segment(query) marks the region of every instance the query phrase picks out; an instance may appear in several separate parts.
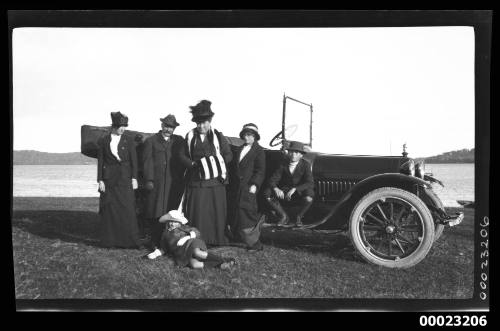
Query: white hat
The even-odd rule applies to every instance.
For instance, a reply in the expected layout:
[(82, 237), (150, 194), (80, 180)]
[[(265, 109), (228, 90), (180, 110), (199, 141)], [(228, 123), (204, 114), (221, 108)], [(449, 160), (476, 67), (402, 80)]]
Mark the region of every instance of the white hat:
[(182, 212), (178, 210), (171, 210), (166, 214), (160, 217), (159, 221), (160, 223), (164, 223), (168, 221), (172, 221), (181, 223), (182, 224), (187, 224), (188, 222), (188, 220), (187, 220)]

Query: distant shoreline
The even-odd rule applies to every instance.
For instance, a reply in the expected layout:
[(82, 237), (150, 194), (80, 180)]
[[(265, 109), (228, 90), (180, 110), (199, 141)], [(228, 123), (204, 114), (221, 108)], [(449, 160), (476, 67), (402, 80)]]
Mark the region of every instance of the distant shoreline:
[(474, 148), (470, 149), (465, 149), (448, 152), (440, 154), (436, 156), (415, 158), (415, 160), (422, 161), (428, 164), (437, 163), (443, 164), (464, 163), (475, 163), (475, 149)]
[(473, 161), (456, 161), (452, 162), (436, 161), (425, 161), (426, 164), (475, 164), (475, 162)]
[(40, 166), (44, 165), (48, 166), (55, 165), (97, 165), (97, 162), (93, 163), (89, 163), (91, 162), (87, 163), (64, 163), (66, 164), (58, 163), (40, 163), (36, 164), (26, 163), (17, 163), (12, 164), (15, 166), (24, 165), (40, 165)]
[[(14, 166), (23, 165), (48, 165), (46, 166), (53, 165), (97, 165), (97, 160), (96, 162), (76, 163), (13, 163)], [(429, 164), (427, 165), (434, 164), (475, 164), (475, 162), (429, 162), (425, 161), (425, 164)]]
[(63, 153), (52, 153), (42, 152), (31, 150), (23, 150), (19, 151), (13, 151), (13, 165), (86, 165), (97, 164), (97, 159), (91, 158), (86, 156), (79, 152)]
[[(90, 165), (97, 164), (97, 159), (86, 156), (79, 152), (55, 153), (42, 152), (31, 150), (20, 150), (18, 151), (13, 151), (13, 165)], [(446, 153), (437, 156), (427, 157), (419, 157), (411, 158), (418, 162), (423, 162), (427, 164), (474, 164), (474, 149), (470, 150), (466, 150)]]

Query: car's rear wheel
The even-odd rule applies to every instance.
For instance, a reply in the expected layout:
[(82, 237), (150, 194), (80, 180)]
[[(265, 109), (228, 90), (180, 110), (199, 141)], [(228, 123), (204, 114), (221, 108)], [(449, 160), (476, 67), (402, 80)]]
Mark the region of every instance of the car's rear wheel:
[(372, 191), (361, 198), (352, 211), (349, 223), (349, 231), (352, 243), (360, 255), (367, 261), (374, 264), (392, 268), (406, 268), (414, 266), (426, 256), (434, 241), (435, 226), (430, 211), (426, 206), (416, 195), (401, 189), (390, 187), (384, 187)]

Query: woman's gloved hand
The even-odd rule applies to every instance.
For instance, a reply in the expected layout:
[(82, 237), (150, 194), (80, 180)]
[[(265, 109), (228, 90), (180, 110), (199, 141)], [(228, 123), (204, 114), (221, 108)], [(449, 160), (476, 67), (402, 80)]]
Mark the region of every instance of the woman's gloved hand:
[(251, 185), (249, 189), (249, 193), (254, 194), (256, 193), (257, 189), (256, 185)]

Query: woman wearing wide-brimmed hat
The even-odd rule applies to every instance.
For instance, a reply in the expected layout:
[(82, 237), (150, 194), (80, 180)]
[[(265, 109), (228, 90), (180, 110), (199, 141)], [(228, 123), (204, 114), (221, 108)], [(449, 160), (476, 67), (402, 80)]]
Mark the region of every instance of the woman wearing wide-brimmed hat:
[(260, 227), (259, 220), (261, 215), (259, 214), (256, 196), (262, 185), (265, 175), (265, 169), (266, 167), (264, 150), (259, 144), (260, 137), (257, 126), (253, 123), (249, 123), (244, 125), (240, 133), (240, 138), (244, 140), (244, 144), (237, 148), (233, 160), (230, 165), (229, 204), (229, 211), (228, 220), (233, 234), (246, 244), (249, 250), (260, 250), (264, 247), (259, 240), (260, 234)]
[(119, 112), (111, 112), (112, 121), (111, 132), (98, 141), (98, 171), (97, 180), (99, 184), (100, 199), (99, 210), (101, 221), (100, 235), (102, 245), (108, 247), (137, 248), (140, 244), (138, 226), (136, 215), (134, 189), (137, 189), (137, 156), (134, 142), (123, 134), (128, 124), (128, 117)]
[(226, 137), (220, 132), (212, 127), (211, 123), (214, 113), (211, 109), (211, 102), (207, 100), (202, 100), (195, 106), (191, 106), (192, 120), (197, 126), (186, 134), (184, 147), (180, 154), (181, 160), (188, 169), (186, 176), (185, 202), (184, 206), (185, 214), (194, 227), (198, 228), (204, 241), (210, 245), (223, 245), (228, 243), (228, 239), (225, 234), (227, 211), (226, 188), (228, 181), (227, 167), (233, 156)]

